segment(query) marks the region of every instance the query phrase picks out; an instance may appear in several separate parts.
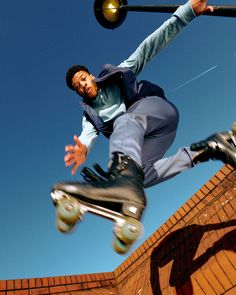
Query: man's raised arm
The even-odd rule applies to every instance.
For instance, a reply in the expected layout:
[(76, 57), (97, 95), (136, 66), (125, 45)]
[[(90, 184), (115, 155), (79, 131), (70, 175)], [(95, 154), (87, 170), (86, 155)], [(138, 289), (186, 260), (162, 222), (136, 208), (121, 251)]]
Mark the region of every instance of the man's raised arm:
[(118, 67), (127, 67), (131, 69), (137, 76), (147, 63), (153, 58), (164, 48), (181, 32), (184, 27), (188, 24), (197, 16), (207, 11), (213, 11), (213, 6), (207, 6), (207, 0), (191, 0), (184, 5), (180, 6), (170, 18), (166, 21), (157, 29), (143, 41), (129, 58), (121, 63)]

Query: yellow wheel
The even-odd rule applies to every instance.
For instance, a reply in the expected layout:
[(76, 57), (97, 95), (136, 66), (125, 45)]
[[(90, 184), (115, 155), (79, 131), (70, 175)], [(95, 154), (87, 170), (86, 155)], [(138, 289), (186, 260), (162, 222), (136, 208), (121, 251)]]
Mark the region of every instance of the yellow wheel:
[(130, 246), (121, 240), (117, 237), (115, 237), (113, 241), (113, 248), (115, 252), (119, 254), (123, 254), (127, 253), (128, 249), (129, 251)]
[(129, 217), (128, 216), (124, 224), (121, 226), (120, 231), (120, 239), (126, 243), (127, 244), (131, 244), (138, 239), (141, 235), (143, 231), (143, 226), (141, 222), (136, 219)]
[(234, 136), (236, 136), (236, 122), (233, 123), (231, 128)]
[(80, 205), (78, 201), (74, 199), (65, 199), (61, 200), (57, 207), (57, 211), (59, 219), (60, 219), (66, 223), (74, 223), (79, 219), (82, 214), (80, 209)]
[(75, 223), (70, 223), (70, 224), (65, 222), (59, 218), (57, 220), (57, 228), (60, 232), (65, 233), (71, 232), (74, 228), (75, 227)]

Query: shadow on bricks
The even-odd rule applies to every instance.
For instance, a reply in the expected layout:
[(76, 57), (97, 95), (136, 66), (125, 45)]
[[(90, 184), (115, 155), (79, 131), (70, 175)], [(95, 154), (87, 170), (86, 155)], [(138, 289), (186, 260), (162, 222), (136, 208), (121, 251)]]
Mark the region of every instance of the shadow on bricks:
[[(199, 225), (195, 224), (187, 226), (173, 232), (166, 237), (161, 242), (153, 251), (151, 255), (151, 277), (150, 279), (153, 295), (161, 295), (160, 274), (162, 267), (173, 261), (169, 277), (169, 285), (175, 288), (177, 295), (182, 295), (184, 294), (193, 295), (193, 286), (191, 280), (191, 275), (203, 266), (208, 261), (210, 257), (222, 250), (227, 250), (236, 252), (236, 229), (230, 230), (222, 236), (217, 238), (212, 242), (208, 238), (208, 243), (202, 239), (204, 234), (209, 232), (231, 227), (236, 225), (236, 218), (230, 221), (214, 224)], [(199, 256), (195, 257), (200, 246), (204, 251)]]

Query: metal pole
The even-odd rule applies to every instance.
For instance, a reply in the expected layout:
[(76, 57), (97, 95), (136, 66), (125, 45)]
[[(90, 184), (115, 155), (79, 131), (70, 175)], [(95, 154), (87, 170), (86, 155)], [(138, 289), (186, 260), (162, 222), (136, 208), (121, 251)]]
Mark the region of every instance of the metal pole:
[[(98, 22), (104, 27), (109, 29), (113, 29), (121, 25), (124, 21), (127, 15), (128, 11), (141, 12), (154, 12), (167, 13), (171, 13), (175, 12), (180, 5), (128, 5), (127, 0), (94, 0), (94, 12)], [(205, 12), (204, 15), (213, 16), (232, 17), (236, 18), (236, 5), (225, 5), (221, 6), (213, 6), (214, 9), (213, 12)]]
[[(180, 6), (178, 5), (120, 5), (119, 9), (128, 11), (145, 12), (152, 12), (169, 13), (173, 13)], [(204, 13), (204, 15), (215, 16), (234, 17), (236, 17), (236, 5), (225, 5), (223, 6), (213, 6), (214, 10), (213, 12), (208, 12)]]

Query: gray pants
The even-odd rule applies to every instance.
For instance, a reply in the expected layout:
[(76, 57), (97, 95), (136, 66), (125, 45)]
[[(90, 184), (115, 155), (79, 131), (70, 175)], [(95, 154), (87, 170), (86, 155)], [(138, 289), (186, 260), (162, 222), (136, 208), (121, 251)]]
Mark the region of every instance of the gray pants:
[(110, 158), (113, 152), (121, 152), (129, 156), (142, 167), (145, 175), (144, 186), (148, 187), (169, 179), (182, 171), (193, 166), (191, 158), (192, 152), (187, 148), (181, 148), (174, 156), (163, 158), (164, 155), (174, 141), (178, 124), (179, 117), (177, 109), (170, 102), (158, 97), (148, 97), (139, 101), (138, 101), (129, 108), (125, 114), (117, 118), (114, 123), (114, 130), (110, 138)]

